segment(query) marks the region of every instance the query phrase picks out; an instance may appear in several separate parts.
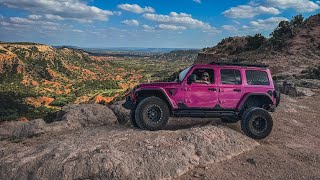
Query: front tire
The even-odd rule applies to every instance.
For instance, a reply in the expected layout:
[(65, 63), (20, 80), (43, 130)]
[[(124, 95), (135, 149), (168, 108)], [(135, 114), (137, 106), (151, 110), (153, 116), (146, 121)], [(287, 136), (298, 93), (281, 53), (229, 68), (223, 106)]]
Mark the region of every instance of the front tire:
[(273, 123), (271, 115), (265, 109), (259, 108), (248, 108), (243, 114), (241, 121), (241, 128), (244, 133), (248, 136), (254, 139), (263, 139), (267, 137), (271, 132), (273, 127)]
[(132, 126), (136, 128), (140, 128), (136, 122), (135, 115), (135, 110), (134, 109), (130, 111), (130, 121)]
[(157, 97), (151, 96), (153, 97), (148, 97), (142, 100), (138, 105), (135, 111), (135, 116), (136, 122), (139, 127), (143, 129), (146, 129), (154, 131), (163, 129), (166, 125), (169, 119), (170, 112), (169, 111), (168, 105), (161, 99)]

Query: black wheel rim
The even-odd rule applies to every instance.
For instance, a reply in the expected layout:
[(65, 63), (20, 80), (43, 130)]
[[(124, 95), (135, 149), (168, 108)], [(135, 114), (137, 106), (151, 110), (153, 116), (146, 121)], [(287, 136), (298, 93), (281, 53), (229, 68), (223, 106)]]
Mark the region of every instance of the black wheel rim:
[(156, 105), (151, 105), (153, 106), (148, 107), (146, 113), (147, 113), (147, 117), (148, 121), (154, 122), (155, 123), (159, 123), (161, 121), (162, 117), (162, 111), (160, 107)]
[(260, 133), (266, 130), (267, 128), (267, 120), (265, 118), (261, 117), (254, 117), (251, 122), (251, 126), (254, 131), (258, 133)]

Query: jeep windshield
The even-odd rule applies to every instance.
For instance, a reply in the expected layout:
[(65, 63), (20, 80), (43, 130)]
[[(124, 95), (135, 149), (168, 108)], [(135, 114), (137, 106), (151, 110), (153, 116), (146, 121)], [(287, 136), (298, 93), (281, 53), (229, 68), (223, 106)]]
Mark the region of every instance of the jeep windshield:
[(179, 75), (179, 82), (181, 82), (185, 77), (191, 68), (191, 66), (187, 68), (182, 71)]

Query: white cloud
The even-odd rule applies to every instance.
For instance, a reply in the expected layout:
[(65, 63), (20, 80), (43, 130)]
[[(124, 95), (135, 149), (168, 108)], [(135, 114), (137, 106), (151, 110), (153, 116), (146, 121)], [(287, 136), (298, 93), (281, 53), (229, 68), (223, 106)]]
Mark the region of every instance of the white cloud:
[(11, 24), (7, 22), (1, 22), (0, 24), (4, 26), (9, 26)]
[(259, 20), (252, 21), (248, 24), (250, 24), (250, 26), (246, 26), (245, 28), (249, 29), (249, 28), (258, 30), (267, 29), (273, 29), (282, 21), (288, 21), (288, 19), (284, 17), (270, 17), (270, 18), (262, 20), (263, 19), (257, 19)]
[(45, 13), (44, 17), (49, 20), (64, 20), (64, 18), (58, 15), (46, 14)]
[(320, 4), (320, 1), (316, 1), (316, 3)]
[(108, 20), (108, 17), (114, 14), (112, 11), (105, 10), (98, 8), (94, 6), (89, 6), (82, 1), (78, 0), (45, 0), (47, 1), (41, 0), (0, 0), (0, 5), (5, 6), (11, 8), (16, 8), (26, 10), (38, 14), (49, 14), (56, 17), (61, 17), (61, 19), (71, 19), (83, 22), (90, 22), (94, 20), (99, 20), (104, 21)]
[(1, 23), (1, 25), (11, 28), (12, 30), (17, 29), (26, 29), (43, 30), (55, 31), (60, 29), (64, 29), (68, 28), (68, 26), (54, 22), (51, 22), (43, 18), (42, 16), (38, 15), (30, 15), (26, 18), (18, 17), (14, 17), (4, 18)]
[(156, 22), (160, 24), (167, 24), (177, 26), (182, 26), (188, 28), (197, 29), (201, 29), (206, 31), (210, 31), (212, 32), (217, 30), (209, 24), (199, 20), (193, 18), (191, 14), (181, 13), (171, 12), (169, 15), (153, 14), (148, 13), (143, 15), (144, 18), (148, 20)]
[(71, 31), (79, 33), (85, 32), (83, 31), (78, 29), (74, 29)]
[(201, 4), (201, 0), (192, 0), (195, 2)]
[(28, 18), (34, 20), (38, 20), (42, 18), (42, 16), (40, 15), (29, 15)]
[(166, 30), (186, 30), (186, 27), (182, 26), (170, 25), (162, 24), (160, 24), (158, 25), (159, 29)]
[(228, 31), (237, 32), (238, 30), (235, 26), (229, 25), (223, 25), (222, 27), (223, 29)]
[(131, 26), (139, 26), (139, 22), (136, 20), (125, 20), (121, 22), (121, 23)]
[(224, 15), (231, 18), (251, 18), (261, 14), (271, 14), (275, 15), (280, 14), (280, 11), (278, 9), (271, 7), (259, 6), (255, 7), (250, 5), (240, 5), (236, 7), (233, 7), (223, 12)]
[(145, 31), (149, 32), (153, 32), (155, 29), (156, 28), (148, 25), (142, 25), (142, 26), (144, 30)]
[[(304, 12), (312, 12), (316, 10), (320, 9), (320, 6), (314, 2), (309, 0), (266, 0), (266, 3), (270, 6), (278, 7), (282, 9), (286, 9), (291, 8), (295, 9), (299, 12), (303, 13)], [(317, 2), (319, 3), (318, 0)]]
[(121, 8), (120, 9), (134, 13), (140, 14), (143, 13), (153, 13), (155, 12), (154, 8), (150, 7), (145, 7), (143, 8), (136, 4), (121, 4), (117, 6), (119, 7), (117, 8)]

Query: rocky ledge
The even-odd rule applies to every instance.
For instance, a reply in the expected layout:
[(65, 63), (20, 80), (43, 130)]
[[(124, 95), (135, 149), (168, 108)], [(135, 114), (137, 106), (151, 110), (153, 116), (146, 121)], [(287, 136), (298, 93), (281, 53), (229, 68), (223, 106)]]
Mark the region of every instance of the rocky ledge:
[(41, 119), (28, 122), (5, 122), (0, 125), (0, 179), (109, 179), (113, 178), (122, 179), (169, 179), (178, 177), (196, 167), (222, 161), (250, 150), (259, 145), (256, 141), (250, 139), (238, 132), (208, 119), (171, 119), (167, 129), (154, 132), (137, 129), (118, 123), (117, 119), (126, 118), (123, 113), (121, 117), (119, 112), (127, 113), (118, 105), (118, 117), (106, 106), (92, 104), (86, 105), (71, 105), (63, 108), (57, 117), (56, 121), (48, 124)]

